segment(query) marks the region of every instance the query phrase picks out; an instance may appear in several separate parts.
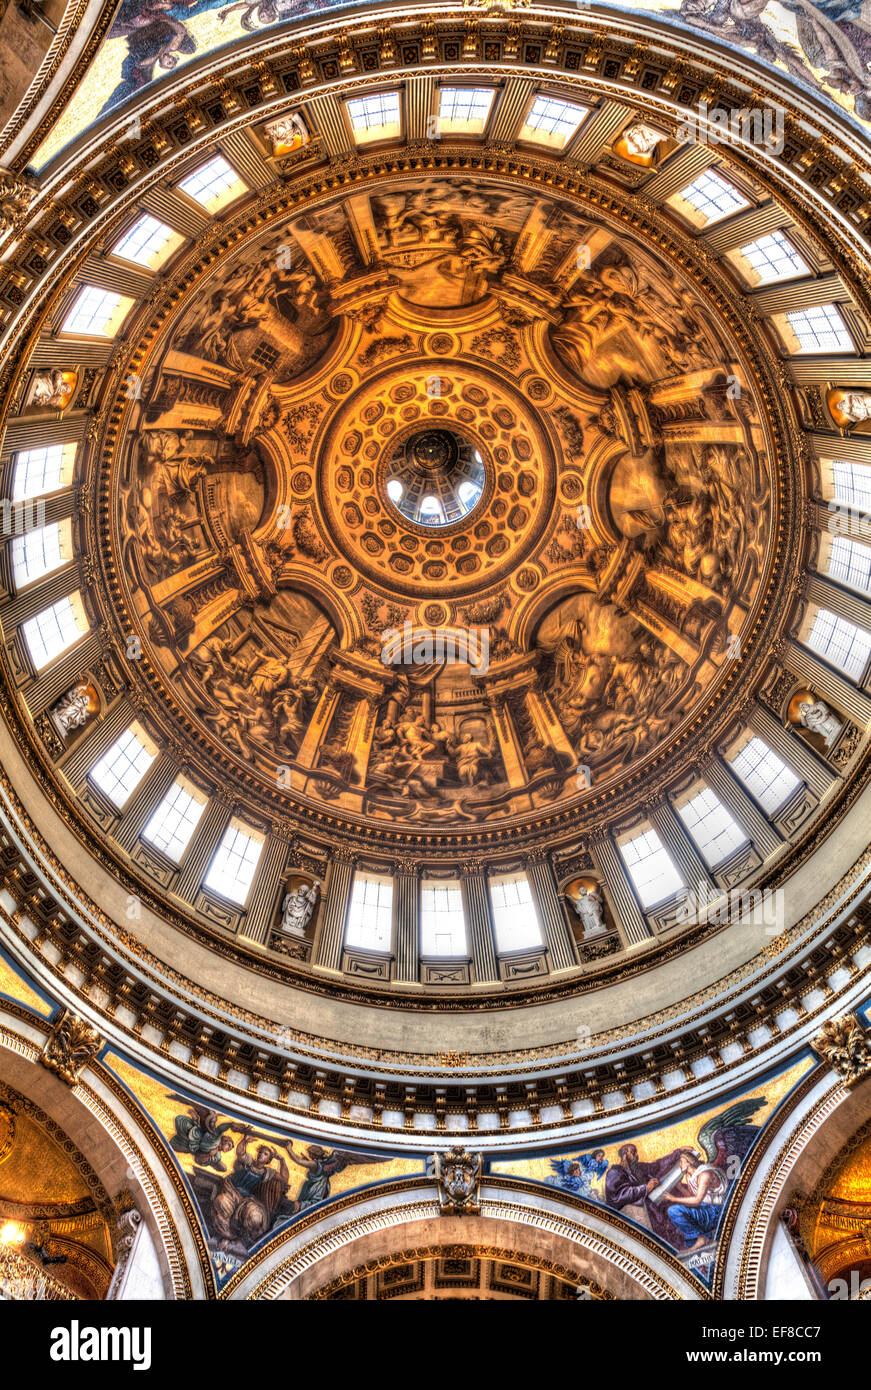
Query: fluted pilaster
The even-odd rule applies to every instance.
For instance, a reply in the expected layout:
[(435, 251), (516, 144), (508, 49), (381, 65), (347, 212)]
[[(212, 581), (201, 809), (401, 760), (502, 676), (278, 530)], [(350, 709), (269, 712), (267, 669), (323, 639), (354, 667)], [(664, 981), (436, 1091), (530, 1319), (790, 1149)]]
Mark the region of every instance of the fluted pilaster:
[(615, 919), (626, 946), (637, 945), (647, 941), (653, 936), (653, 931), (644, 915), (616, 844), (609, 836), (591, 844), (590, 850), (597, 876), (606, 894), (611, 898)]
[(464, 909), (476, 983), (496, 981), (499, 977), (489, 891), (487, 878), (480, 863), (474, 861), (463, 865), (461, 881)]
[(314, 943), (313, 960), (316, 965), (325, 970), (340, 971), (344, 936), (354, 870), (354, 859), (349, 855), (337, 854), (331, 861), (326, 884), (320, 924)]
[(577, 963), (571, 934), (562, 907), (552, 865), (548, 857), (536, 856), (527, 863), (530, 882), (544, 932), (553, 972), (573, 968)]
[(393, 883), (392, 935), (396, 961), (395, 966), (395, 977), (398, 981), (418, 983), (420, 973), (420, 869), (418, 864), (402, 860), (397, 866)]

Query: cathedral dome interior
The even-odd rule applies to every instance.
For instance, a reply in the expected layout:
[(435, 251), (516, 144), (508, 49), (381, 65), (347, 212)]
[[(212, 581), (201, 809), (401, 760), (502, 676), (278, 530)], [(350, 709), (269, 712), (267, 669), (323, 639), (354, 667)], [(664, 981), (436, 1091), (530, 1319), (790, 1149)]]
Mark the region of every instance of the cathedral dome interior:
[(717, 1305), (871, 1297), (871, 964), (869, 731), (871, 727), (871, 27), (860, 4), (665, 0), (579, 5), (469, 0), (439, 9), (316, 2), (28, 4), (0, 13), (0, 42), (11, 57), (0, 104), (0, 1298), (31, 1300), (632, 1300)]

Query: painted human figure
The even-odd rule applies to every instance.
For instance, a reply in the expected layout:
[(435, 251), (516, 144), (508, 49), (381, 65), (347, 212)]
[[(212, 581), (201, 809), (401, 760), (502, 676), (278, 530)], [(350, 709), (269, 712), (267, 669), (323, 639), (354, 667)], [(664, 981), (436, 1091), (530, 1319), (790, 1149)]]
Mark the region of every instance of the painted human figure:
[(655, 1234), (678, 1250), (684, 1250), (686, 1242), (684, 1236), (670, 1219), (668, 1213), (657, 1203), (650, 1200), (650, 1195), (678, 1163), (683, 1150), (676, 1150), (652, 1161), (641, 1161), (635, 1144), (627, 1143), (618, 1149), (618, 1161), (609, 1168), (605, 1178), (605, 1203), (617, 1211), (631, 1205), (642, 1209), (649, 1225)]
[(729, 1184), (726, 1175), (721, 1167), (708, 1163), (703, 1163), (699, 1155), (691, 1151), (682, 1151), (679, 1162), (682, 1175), (680, 1187), (689, 1191), (690, 1196), (682, 1196), (680, 1201), (667, 1205), (667, 1217), (681, 1233), (689, 1250), (696, 1250), (709, 1243), (716, 1231)]

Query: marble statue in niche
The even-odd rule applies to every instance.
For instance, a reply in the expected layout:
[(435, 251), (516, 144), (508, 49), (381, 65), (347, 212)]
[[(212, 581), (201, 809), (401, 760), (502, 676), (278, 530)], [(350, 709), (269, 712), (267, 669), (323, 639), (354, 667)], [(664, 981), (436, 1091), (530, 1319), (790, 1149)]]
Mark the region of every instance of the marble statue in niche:
[(313, 915), (318, 898), (319, 884), (315, 882), (310, 884), (302, 883), (297, 888), (289, 888), (282, 899), (280, 924), (281, 930), (291, 935), (301, 937), (305, 936), (305, 930)]
[(604, 902), (598, 888), (581, 885), (578, 890), (577, 896), (570, 899), (573, 908), (583, 927), (584, 939), (600, 934), (605, 931), (604, 908)]
[(799, 717), (801, 725), (813, 733), (819, 734), (822, 738), (826, 749), (831, 748), (840, 733), (843, 726), (841, 722), (829, 707), (820, 699), (811, 700), (806, 698), (799, 703)]

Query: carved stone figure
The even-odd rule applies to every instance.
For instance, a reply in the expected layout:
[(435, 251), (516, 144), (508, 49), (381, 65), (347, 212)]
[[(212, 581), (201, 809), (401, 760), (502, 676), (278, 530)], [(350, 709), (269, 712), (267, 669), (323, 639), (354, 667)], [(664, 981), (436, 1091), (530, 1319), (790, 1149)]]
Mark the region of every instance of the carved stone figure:
[(480, 1212), (480, 1184), (482, 1164), (481, 1155), (468, 1152), (460, 1146), (455, 1146), (444, 1154), (438, 1153), (434, 1155), (434, 1167), (438, 1185), (441, 1214), (452, 1215)]
[(829, 1020), (812, 1040), (812, 1046), (822, 1060), (826, 1062), (840, 1075), (846, 1086), (851, 1087), (871, 1074), (871, 1041), (854, 1013), (850, 1013), (838, 1018)]
[(603, 899), (598, 889), (589, 889), (581, 887), (577, 898), (571, 900), (574, 911), (583, 925), (585, 940), (604, 931), (605, 927)]
[(871, 392), (861, 391), (850, 391), (844, 393), (837, 403), (838, 411), (851, 423), (860, 423), (871, 420)]
[(66, 1009), (55, 1025), (46, 1041), (40, 1059), (47, 1068), (55, 1073), (70, 1086), (74, 1086), (82, 1070), (100, 1051), (105, 1041), (94, 1027)]
[(318, 895), (319, 885), (316, 881), (310, 886), (302, 884), (294, 891), (287, 891), (281, 905), (281, 929), (289, 934), (302, 937), (314, 911)]
[(71, 689), (52, 707), (51, 716), (55, 725), (64, 738), (77, 729), (83, 727), (94, 710), (94, 689), (86, 683), (80, 683)]
[(842, 729), (842, 723), (822, 700), (818, 699), (812, 702), (807, 700), (801, 702), (799, 706), (800, 723), (806, 728), (822, 737), (826, 748), (830, 748), (836, 740)]

